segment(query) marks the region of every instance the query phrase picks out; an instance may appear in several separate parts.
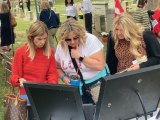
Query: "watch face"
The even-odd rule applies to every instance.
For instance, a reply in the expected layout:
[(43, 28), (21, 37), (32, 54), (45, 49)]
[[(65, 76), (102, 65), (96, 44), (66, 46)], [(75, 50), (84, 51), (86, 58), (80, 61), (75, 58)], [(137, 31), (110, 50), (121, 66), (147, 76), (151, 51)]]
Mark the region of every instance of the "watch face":
[(79, 60), (80, 61), (82, 62), (84, 58), (82, 57), (80, 57)]

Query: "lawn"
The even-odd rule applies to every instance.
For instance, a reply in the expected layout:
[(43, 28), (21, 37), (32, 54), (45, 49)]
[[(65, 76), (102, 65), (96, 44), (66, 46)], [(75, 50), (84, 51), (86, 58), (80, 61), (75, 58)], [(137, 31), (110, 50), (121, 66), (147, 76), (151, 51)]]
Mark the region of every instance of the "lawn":
[[(16, 17), (17, 25), (15, 29), (16, 39), (15, 38), (14, 50), (15, 50), (26, 42), (26, 38), (27, 30), (28, 29), (30, 25), (33, 21), (28, 21), (22, 18)], [(0, 59), (0, 120), (3, 120), (3, 96), (4, 94), (9, 92), (9, 88), (10, 88), (8, 84), (5, 85), (4, 82), (5, 84), (4, 80), (5, 80), (3, 72), (3, 68), (1, 58)], [(65, 21), (66, 20), (66, 16), (64, 15), (65, 13), (64, 0), (56, 0), (56, 3), (54, 7), (55, 7), (56, 11), (56, 12), (60, 13), (60, 18), (61, 22)], [(31, 2), (31, 10), (34, 14), (35, 13), (35, 9), (34, 2), (33, 0)], [(79, 19), (78, 22), (80, 22), (80, 24), (84, 25), (84, 23), (83, 19)], [(79, 0), (75, 0), (75, 3), (79, 2)]]

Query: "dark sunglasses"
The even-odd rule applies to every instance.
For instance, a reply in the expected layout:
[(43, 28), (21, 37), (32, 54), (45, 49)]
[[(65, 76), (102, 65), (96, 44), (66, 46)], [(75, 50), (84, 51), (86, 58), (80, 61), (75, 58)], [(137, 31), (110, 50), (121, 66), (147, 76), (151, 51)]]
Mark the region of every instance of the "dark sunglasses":
[(79, 39), (79, 36), (75, 37), (71, 38), (73, 39), (68, 38), (65, 39), (66, 42), (71, 42), (73, 40), (75, 41)]

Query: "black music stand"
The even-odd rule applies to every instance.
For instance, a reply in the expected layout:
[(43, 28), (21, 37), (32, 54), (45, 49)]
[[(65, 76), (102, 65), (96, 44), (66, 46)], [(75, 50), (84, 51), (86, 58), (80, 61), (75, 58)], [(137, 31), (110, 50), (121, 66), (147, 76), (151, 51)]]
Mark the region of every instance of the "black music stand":
[(103, 78), (100, 91), (99, 99), (96, 110), (95, 119), (96, 120), (128, 120), (130, 119), (139, 117), (143, 115), (145, 116), (145, 120), (147, 115), (152, 113), (153, 112), (157, 110), (158, 104), (160, 100), (160, 65), (156, 65), (158, 66), (147, 67), (149, 68), (143, 68), (139, 70), (113, 75)]
[(62, 85), (58, 85), (39, 83), (27, 83), (27, 82), (23, 84), (27, 93), (29, 100), (31, 104), (32, 109), (36, 118), (36, 120), (85, 120), (85, 117), (83, 111), (82, 102), (81, 97), (79, 93), (79, 88), (74, 86)]

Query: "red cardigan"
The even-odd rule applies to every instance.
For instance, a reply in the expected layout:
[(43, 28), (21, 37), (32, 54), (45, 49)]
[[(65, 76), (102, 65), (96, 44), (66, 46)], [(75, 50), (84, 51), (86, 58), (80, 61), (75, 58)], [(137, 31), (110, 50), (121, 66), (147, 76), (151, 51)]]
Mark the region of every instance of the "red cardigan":
[[(53, 50), (51, 50), (51, 55), (49, 59), (48, 58), (48, 57), (44, 55), (42, 49), (39, 49), (39, 47), (36, 51), (35, 58), (32, 60), (28, 57), (29, 53), (26, 49), (27, 49), (27, 44), (25, 44), (25, 45), (17, 49), (16, 53), (15, 53), (12, 65), (12, 74), (10, 77), (10, 81), (13, 86), (20, 86), (19, 79), (19, 78), (23, 78), (28, 81), (37, 82), (48, 83), (57, 84), (58, 82), (58, 73), (56, 68), (56, 64)], [(24, 88), (20, 88), (20, 94), (25, 94), (25, 92)]]
[(156, 35), (157, 36), (160, 31), (160, 9), (159, 11), (158, 9), (154, 11), (153, 20), (155, 20), (159, 23), (154, 25), (156, 26), (153, 26), (153, 30)]

